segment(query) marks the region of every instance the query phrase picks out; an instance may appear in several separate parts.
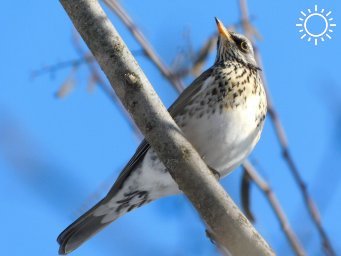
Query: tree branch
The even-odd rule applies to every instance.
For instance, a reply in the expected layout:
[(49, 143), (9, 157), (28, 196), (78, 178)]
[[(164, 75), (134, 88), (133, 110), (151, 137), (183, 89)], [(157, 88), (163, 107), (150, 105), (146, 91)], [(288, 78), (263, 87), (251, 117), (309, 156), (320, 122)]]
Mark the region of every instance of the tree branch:
[(250, 221), (251, 223), (255, 223), (255, 219), (253, 214), (251, 210), (251, 199), (250, 201), (251, 196), (251, 192), (250, 190), (252, 178), (245, 169), (244, 163), (242, 166), (244, 170), (243, 172), (241, 184), (241, 199), (242, 209), (243, 209), (246, 216)]
[(284, 232), (290, 244), (296, 255), (301, 256), (306, 255), (304, 250), (298, 239), (290, 226), (290, 225), (284, 212), (281, 207), (280, 203), (268, 184), (267, 184), (257, 172), (249, 161), (246, 160), (243, 165), (244, 171), (248, 174), (250, 178), (258, 187), (262, 191), (269, 202), (276, 216), (279, 221)]
[(60, 0), (68, 15), (97, 60), (123, 104), (130, 113), (138, 126), (169, 171), (181, 190), (186, 194), (207, 224), (217, 243), (226, 248), (234, 255), (273, 255), (272, 251), (264, 240), (251, 225), (217, 181), (190, 143), (185, 139), (181, 131), (172, 119), (126, 46), (96, 0)]

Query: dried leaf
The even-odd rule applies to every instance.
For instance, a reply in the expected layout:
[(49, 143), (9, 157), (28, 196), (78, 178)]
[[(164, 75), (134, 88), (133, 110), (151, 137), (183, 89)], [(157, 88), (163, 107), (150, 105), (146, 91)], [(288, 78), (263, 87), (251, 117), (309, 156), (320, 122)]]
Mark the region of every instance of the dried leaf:
[(60, 87), (58, 90), (55, 94), (56, 97), (61, 99), (69, 95), (74, 88), (75, 86), (75, 80), (73, 76), (69, 76)]
[(96, 86), (97, 82), (97, 80), (98, 80), (94, 74), (91, 74), (88, 79), (87, 87), (87, 91), (90, 93), (92, 93), (94, 90)]

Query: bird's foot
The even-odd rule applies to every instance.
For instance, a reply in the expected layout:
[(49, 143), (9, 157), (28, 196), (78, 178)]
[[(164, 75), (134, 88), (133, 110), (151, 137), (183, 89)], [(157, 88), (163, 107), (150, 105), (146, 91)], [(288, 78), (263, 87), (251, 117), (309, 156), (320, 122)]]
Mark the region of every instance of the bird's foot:
[(213, 167), (208, 166), (212, 173), (218, 181), (219, 181), (221, 177), (219, 172), (212, 168)]

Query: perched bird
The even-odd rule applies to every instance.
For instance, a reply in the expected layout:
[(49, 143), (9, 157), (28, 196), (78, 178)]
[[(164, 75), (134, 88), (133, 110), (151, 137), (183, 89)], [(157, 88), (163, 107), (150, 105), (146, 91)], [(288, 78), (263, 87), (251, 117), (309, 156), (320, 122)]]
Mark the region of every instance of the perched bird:
[[(185, 135), (202, 157), (205, 162), (214, 173), (220, 177), (225, 176), (242, 163), (257, 143), (260, 137), (267, 109), (266, 97), (260, 76), (260, 70), (255, 60), (252, 45), (248, 39), (242, 35), (227, 30), (220, 21), (216, 19), (218, 30), (217, 52), (214, 65), (199, 76), (179, 97), (168, 110)], [(107, 195), (91, 209), (63, 231), (57, 239), (60, 245), (59, 254), (66, 254), (72, 251), (109, 224), (129, 211), (162, 197), (182, 193), (153, 149), (145, 139), (123, 170)]]

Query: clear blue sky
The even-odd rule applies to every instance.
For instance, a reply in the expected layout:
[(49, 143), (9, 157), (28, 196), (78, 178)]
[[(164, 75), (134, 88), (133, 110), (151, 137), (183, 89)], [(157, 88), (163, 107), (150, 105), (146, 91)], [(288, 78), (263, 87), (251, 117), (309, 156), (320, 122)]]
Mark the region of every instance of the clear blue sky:
[[(131, 130), (126, 120), (99, 88), (90, 93), (86, 91), (90, 74), (84, 66), (75, 74), (76, 86), (70, 95), (62, 99), (56, 99), (55, 94), (72, 70), (64, 69), (49, 75), (44, 75), (32, 80), (31, 72), (47, 65), (79, 57), (72, 44), (72, 25), (58, 1), (41, 1), (25, 1), (15, 6), (9, 1), (4, 1), (0, 23), (4, 24), (0, 44), (0, 51), (2, 59), (0, 82), (0, 154), (1, 248), (3, 255), (57, 255), (58, 246), (55, 240), (57, 235), (79, 215), (99, 199), (96, 195), (103, 195), (137, 147), (138, 140)], [(291, 150), (303, 177), (320, 208), (322, 220), (337, 252), (341, 254), (339, 217), (341, 210), (340, 169), (341, 138), (340, 125), (341, 115), (340, 48), (341, 5), (339, 1), (283, 1), (249, 1), (249, 13), (255, 18), (254, 23), (263, 38), (258, 43), (272, 97), (285, 127)], [(196, 213), (184, 196), (164, 199), (132, 212), (116, 222), (72, 255), (141, 255), (217, 255), (215, 249), (204, 236), (204, 227)], [(184, 35), (188, 33), (193, 49), (197, 50), (216, 29), (213, 17), (217, 16), (226, 24), (236, 23), (240, 17), (236, 1), (176, 1), (122, 1), (124, 6), (137, 23), (163, 59), (170, 65), (180, 49), (186, 49), (188, 43)], [(321, 249), (316, 230), (313, 226), (304, 207), (302, 199), (285, 164), (281, 158), (279, 146), (268, 118), (262, 138), (251, 158), (275, 191), (290, 221), (310, 255), (321, 255)], [(317, 46), (300, 39), (301, 35), (295, 25), (299, 20), (301, 10), (313, 9), (315, 4), (332, 12), (330, 16), (337, 25), (329, 39)], [(291, 251), (278, 223), (266, 201), (257, 189), (252, 189), (252, 209), (257, 219), (256, 227), (280, 255), (291, 255)], [(175, 100), (176, 94), (151, 63), (142, 56), (136, 57), (167, 107)], [(239, 188), (241, 171), (237, 170), (221, 182), (236, 202), (240, 203)], [(131, 50), (139, 50), (139, 46), (116, 17), (111, 15), (112, 20)], [(321, 30), (321, 24), (316, 19), (310, 25), (313, 32)]]

